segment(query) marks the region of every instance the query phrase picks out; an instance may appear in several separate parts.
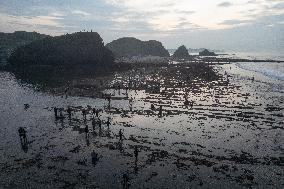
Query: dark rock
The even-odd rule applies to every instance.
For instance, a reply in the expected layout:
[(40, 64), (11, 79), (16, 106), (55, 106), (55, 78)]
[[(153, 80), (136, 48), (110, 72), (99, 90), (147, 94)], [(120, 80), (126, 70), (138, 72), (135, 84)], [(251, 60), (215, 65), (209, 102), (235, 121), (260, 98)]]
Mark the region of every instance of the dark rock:
[(103, 41), (99, 34), (95, 32), (78, 32), (78, 33), (63, 35), (64, 36), (49, 37), (43, 38), (45, 39), (35, 41), (29, 44), (22, 47), (16, 49), (11, 55), (8, 61), (12, 66), (17, 68), (21, 68), (29, 66), (35, 66), (44, 65), (48, 66), (65, 65), (105, 65), (113, 63), (114, 59), (112, 53), (108, 49), (104, 47)]
[(218, 56), (213, 52), (211, 52), (206, 49), (204, 51), (200, 52), (199, 53), (200, 56)]
[(126, 38), (122, 38), (112, 41), (113, 42), (107, 44), (106, 47), (113, 52), (113, 53), (117, 58), (122, 57), (143, 56), (152, 56), (167, 57), (169, 56), (169, 52), (164, 48), (161, 42), (153, 40), (147, 41), (142, 41), (138, 39), (129, 37), (124, 37)]
[(183, 44), (182, 46), (181, 46), (174, 52), (173, 56), (174, 58), (185, 59), (190, 57), (190, 56), (187, 49)]

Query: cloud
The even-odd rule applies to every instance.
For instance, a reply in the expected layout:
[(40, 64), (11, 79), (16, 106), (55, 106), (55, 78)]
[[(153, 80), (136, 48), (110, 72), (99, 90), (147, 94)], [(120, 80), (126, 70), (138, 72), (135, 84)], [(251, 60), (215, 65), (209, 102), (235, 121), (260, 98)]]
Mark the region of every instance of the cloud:
[(219, 24), (223, 25), (234, 25), (247, 24), (253, 22), (250, 20), (240, 20), (235, 19), (231, 20), (225, 20)]
[(220, 3), (216, 6), (221, 7), (229, 7), (233, 5), (232, 3), (228, 2), (224, 2)]
[(84, 16), (86, 17), (92, 15), (89, 13), (84, 11), (78, 10), (72, 10), (71, 13), (75, 15)]
[(67, 26), (62, 23), (64, 19), (63, 17), (51, 15), (29, 16), (19, 16), (11, 15), (0, 13), (0, 30), (6, 32), (10, 32), (19, 30), (32, 31), (36, 31), (41, 32), (47, 34), (59, 35), (67, 32), (69, 27), (70, 29), (71, 27), (72, 26)]
[(284, 10), (284, 2), (280, 3), (279, 3), (273, 6), (272, 8), (275, 9)]
[[(91, 30), (99, 32), (106, 41), (110, 41), (119, 37), (128, 36), (139, 37), (143, 39), (160, 39), (168, 46), (174, 47), (179, 40), (183, 41), (189, 46), (201, 44), (207, 45), (213, 48), (220, 48), (217, 44), (222, 44), (225, 48), (229, 48), (229, 44), (214, 41), (214, 37), (219, 39), (236, 37), (235, 44), (237, 40), (242, 40), (238, 32), (243, 32), (242, 37), (246, 35), (254, 37), (253, 33), (259, 36), (262, 35), (268, 39), (265, 43), (272, 45), (269, 41), (273, 41), (277, 44), (281, 42), (280, 34), (283, 34), (283, 16), (281, 16), (284, 12), (283, 4), (284, 0), (202, 0), (200, 1), (192, 0), (86, 0), (82, 1), (76, 0), (0, 0), (0, 31), (11, 32), (15, 30), (26, 30), (31, 31), (35, 30), (44, 33), (55, 35), (74, 32), (82, 30)], [(273, 29), (273, 35), (268, 32)]]

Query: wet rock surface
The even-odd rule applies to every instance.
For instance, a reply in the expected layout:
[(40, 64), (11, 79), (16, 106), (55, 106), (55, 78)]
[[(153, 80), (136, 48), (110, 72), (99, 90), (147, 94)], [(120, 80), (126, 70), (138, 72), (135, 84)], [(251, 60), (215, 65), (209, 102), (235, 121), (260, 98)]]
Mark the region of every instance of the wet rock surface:
[[(231, 73), (212, 81), (191, 77), (184, 67), (160, 68), (153, 70), (141, 69), (123, 73), (116, 73), (113, 77), (105, 79), (102, 87), (103, 91), (92, 97), (92, 89), (78, 94), (72, 87), (67, 96), (59, 90), (54, 95), (36, 90), (30, 86), (19, 85), (12, 75), (6, 72), (0, 72), (1, 117), (0, 136), (0, 188), (137, 188), (283, 188), (283, 156), (284, 144), (283, 117), (284, 99), (282, 91), (270, 89), (283, 88), (283, 84), (276, 84), (254, 81), (234, 73), (234, 64), (215, 68), (221, 75), (232, 66)], [(18, 135), (18, 127), (25, 127), (28, 143), (22, 144)], [(54, 117), (54, 107), (58, 108), (59, 118)], [(137, 160), (134, 153), (136, 146), (138, 150)], [(99, 111), (98, 116), (94, 113), (93, 108)], [(71, 117), (67, 111), (69, 106), (71, 110)]]

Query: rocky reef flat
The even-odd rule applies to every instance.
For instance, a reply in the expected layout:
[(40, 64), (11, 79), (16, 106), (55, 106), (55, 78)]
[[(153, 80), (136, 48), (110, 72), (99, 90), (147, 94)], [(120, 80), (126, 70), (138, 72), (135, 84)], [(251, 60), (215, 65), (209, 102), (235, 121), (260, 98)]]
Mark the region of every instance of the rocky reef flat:
[[(111, 75), (91, 78), (81, 78), (70, 81), (66, 86), (42, 90), (31, 85), (21, 84), (9, 72), (0, 72), (1, 115), (0, 120), (0, 186), (7, 188), (170, 188), (281, 188), (283, 184), (283, 136), (283, 108), (283, 82), (267, 82), (253, 73), (245, 74), (234, 64), (218, 65), (213, 67), (214, 73), (206, 66), (197, 71), (193, 65), (179, 64), (178, 65), (150, 66), (138, 66), (126, 71), (116, 72)], [(28, 143), (21, 143), (18, 133), (18, 127), (26, 127)], [(55, 118), (54, 107), (58, 108), (60, 116)], [(135, 159), (135, 149), (138, 149), (138, 157)], [(94, 108), (99, 111), (98, 116), (93, 112)], [(69, 118), (68, 108), (72, 110)], [(102, 124), (93, 124), (98, 121)]]

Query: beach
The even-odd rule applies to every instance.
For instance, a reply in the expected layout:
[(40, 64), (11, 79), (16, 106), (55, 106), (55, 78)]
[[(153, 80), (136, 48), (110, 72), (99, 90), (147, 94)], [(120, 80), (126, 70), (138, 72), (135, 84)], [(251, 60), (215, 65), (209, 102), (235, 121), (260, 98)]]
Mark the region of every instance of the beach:
[[(78, 83), (73, 83), (66, 96), (63, 88), (43, 91), (31, 85), (22, 84), (10, 72), (0, 72), (0, 171), (0, 188), (85, 188), (122, 188), (123, 174), (127, 175), (129, 188), (282, 188), (284, 184), (283, 176), (284, 156), (284, 125), (284, 96), (283, 63), (250, 63), (219, 64), (214, 66), (220, 77), (212, 81), (208, 81), (198, 78), (187, 77), (186, 67), (171, 67), (171, 71), (164, 67), (154, 69), (140, 68), (131, 72), (117, 73), (110, 77), (88, 82), (99, 86), (100, 80), (105, 84), (101, 87), (82, 89)], [(18, 127), (25, 127), (27, 131), (28, 144), (22, 146), (18, 133)], [(101, 109), (99, 116), (102, 126), (93, 128), (92, 121), (96, 116), (92, 114), (92, 108)], [(54, 106), (62, 110), (64, 119), (56, 119), (54, 115)], [(132, 87), (126, 88), (130, 76), (134, 82)], [(110, 106), (102, 94), (111, 95)], [(135, 145), (139, 149), (138, 157), (135, 161), (134, 153)], [(73, 110), (70, 120), (66, 111), (69, 106)], [(123, 140), (118, 139), (120, 129), (123, 133)], [(87, 110), (86, 120), (82, 114), (83, 109)], [(97, 155), (96, 162), (92, 158), (93, 151)], [(82, 132), (88, 124), (89, 133)], [(192, 104), (185, 105), (186, 98)], [(267, 71), (266, 67), (275, 69)], [(117, 82), (122, 87), (116, 87)]]

